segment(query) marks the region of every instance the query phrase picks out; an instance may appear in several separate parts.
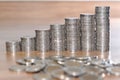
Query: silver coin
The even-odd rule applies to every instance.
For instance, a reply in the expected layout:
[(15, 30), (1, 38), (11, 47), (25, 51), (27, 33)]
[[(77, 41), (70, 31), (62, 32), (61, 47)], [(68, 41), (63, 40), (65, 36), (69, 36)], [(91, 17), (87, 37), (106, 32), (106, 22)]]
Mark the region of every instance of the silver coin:
[(64, 63), (67, 59), (68, 60), (70, 59), (63, 56), (52, 56), (51, 59), (52, 59), (56, 62), (61, 65), (64, 65)]
[(84, 73), (85, 75), (85, 73), (84, 69), (83, 69), (79, 67), (74, 67), (76, 66), (72, 67), (74, 66), (68, 66), (70, 67), (65, 67), (64, 70), (66, 74), (70, 76), (77, 77), (82, 76)]
[(93, 66), (89, 65), (85, 67), (84, 67), (87, 73), (92, 72), (97, 74), (100, 75), (104, 72), (104, 69), (100, 68), (96, 66)]
[(41, 71), (43, 68), (44, 70), (45, 64), (35, 64), (37, 65), (28, 66), (25, 70), (26, 72), (31, 73), (35, 73)]
[(53, 78), (53, 79), (58, 80), (71, 80), (70, 77), (68, 77), (65, 73), (63, 69), (59, 69), (54, 71), (51, 73), (51, 74)]
[(106, 70), (113, 75), (118, 76), (120, 76), (120, 66), (111, 66), (113, 67), (108, 67)]
[(14, 55), (18, 52), (20, 51), (20, 42), (18, 41), (7, 41), (6, 44), (6, 53)]
[(16, 64), (17, 63), (21, 65), (27, 65), (25, 66), (34, 65), (38, 59), (39, 60), (41, 59), (37, 57), (24, 57), (26, 58), (16, 60)]
[(96, 47), (98, 51), (104, 52), (109, 51), (109, 36), (110, 32), (109, 34), (110, 30), (110, 27), (109, 14), (110, 7), (108, 6), (97, 6), (95, 9), (95, 11), (96, 15), (95, 13), (96, 19), (96, 34), (97, 32), (96, 39), (96, 46), (98, 47)]
[(35, 30), (36, 34), (36, 50), (38, 51), (45, 52), (50, 50), (50, 30)]
[(49, 64), (45, 69), (44, 71), (50, 73), (53, 71), (60, 69), (61, 69), (63, 68), (59, 65), (53, 64)]
[(87, 73), (79, 78), (81, 79), (79, 80), (103, 80), (102, 76), (98, 75), (95, 73), (94, 73), (90, 72), (92, 73)]
[(111, 67), (113, 65), (111, 64), (107, 61), (99, 59), (97, 60), (90, 61), (92, 62), (90, 63), (101, 68), (106, 69), (107, 67)]
[(96, 35), (96, 31), (95, 33), (96, 28), (95, 25), (96, 27), (95, 22), (95, 15), (93, 14), (80, 14), (80, 18), (81, 28), (81, 50), (84, 51), (92, 51), (96, 50), (96, 40), (95, 42)]
[(21, 72), (25, 71), (26, 67), (27, 66), (21, 65), (14, 65), (8, 68), (10, 69), (8, 70), (16, 72)]
[(35, 39), (36, 38), (27, 36), (25, 37), (21, 37), (21, 50), (26, 52), (35, 51)]
[(75, 67), (73, 66), (79, 67), (83, 67), (84, 65), (84, 64), (74, 59), (69, 59), (71, 60), (66, 60), (64, 63), (65, 68), (66, 67), (72, 66)]
[(34, 80), (52, 80), (52, 77), (47, 73), (37, 73), (39, 74), (35, 74), (33, 77)]

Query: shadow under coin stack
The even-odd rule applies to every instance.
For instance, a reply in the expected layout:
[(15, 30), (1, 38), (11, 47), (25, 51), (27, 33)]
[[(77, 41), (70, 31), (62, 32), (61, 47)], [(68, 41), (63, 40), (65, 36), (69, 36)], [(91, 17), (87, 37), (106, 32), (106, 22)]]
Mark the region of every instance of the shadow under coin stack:
[(80, 50), (80, 29), (79, 22), (79, 18), (73, 18), (75, 17), (71, 18), (65, 18), (65, 23), (67, 34), (66, 32), (67, 36), (67, 48), (68, 52), (72, 53), (71, 54), (70, 56), (75, 57), (75, 52), (76, 52)]
[(32, 52), (35, 51), (35, 39), (36, 38), (32, 37), (26, 36), (28, 37), (21, 37), (21, 51), (26, 53), (25, 54), (28, 58)]
[(46, 52), (50, 50), (50, 30), (35, 30), (36, 34), (36, 50), (42, 52)]
[(62, 52), (65, 51), (66, 44), (65, 41), (66, 41), (65, 36), (65, 26), (61, 24), (52, 24), (54, 25), (50, 25), (51, 35), (51, 47), (54, 52), (55, 50), (55, 55), (58, 56), (62, 56)]
[(97, 50), (101, 52), (105, 52), (109, 51), (109, 33), (110, 29), (109, 31), (110, 26), (109, 21), (109, 11), (110, 7), (104, 6), (102, 7), (96, 7), (95, 9), (96, 21), (96, 25), (97, 39)]
[[(96, 28), (95, 23), (95, 16), (92, 14), (80, 14), (80, 20), (81, 34), (81, 43), (82, 51), (88, 52), (91, 51), (95, 51), (96, 49), (96, 44), (95, 46), (96, 42), (95, 37), (96, 37), (95, 28)], [(88, 53), (87, 56), (89, 55)]]

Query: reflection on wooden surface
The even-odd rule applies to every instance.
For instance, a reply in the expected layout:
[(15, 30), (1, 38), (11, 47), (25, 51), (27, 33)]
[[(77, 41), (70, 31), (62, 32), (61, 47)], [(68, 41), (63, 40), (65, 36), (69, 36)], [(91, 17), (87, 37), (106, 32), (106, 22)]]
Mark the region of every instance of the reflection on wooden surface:
[[(26, 56), (26, 53), (22, 52), (17, 52), (19, 53), (15, 53), (17, 54), (13, 56), (14, 55), (7, 54), (5, 55), (1, 55), (0, 61), (2, 61), (0, 63), (2, 62), (2, 64), (0, 64), (0, 68), (1, 69), (0, 76), (0, 80), (10, 80), (8, 79), (15, 80), (19, 80), (17, 79), (24, 80), (32, 80), (32, 75), (31, 74), (23, 73), (25, 72), (20, 73), (12, 72), (7, 69), (11, 66), (11, 65), (16, 64), (16, 60), (23, 58)], [(92, 56), (99, 56), (101, 58), (102, 57), (103, 59), (103, 54), (101, 57), (101, 53), (96, 51), (94, 52), (89, 52), (89, 55)], [(86, 56), (86, 53), (88, 56), (88, 53), (84, 52), (79, 52), (81, 51), (75, 53), (76, 58), (77, 57), (81, 57)], [(28, 55), (32, 57), (39, 56), (37, 57), (42, 57), (42, 53), (40, 53), (36, 51), (35, 51), (30, 54), (32, 55)], [(46, 58), (50, 56), (52, 56), (58, 54), (55, 52), (52, 51), (44, 53)], [(70, 56), (71, 54), (72, 53), (68, 52), (64, 51), (66, 52), (62, 52), (62, 55), (66, 56)], [(106, 57), (107, 59), (108, 55), (108, 51), (107, 53), (105, 53), (104, 57)], [(105, 80), (109, 80), (111, 79), (107, 79), (110, 77), (106, 78), (105, 76)], [(118, 79), (113, 79), (116, 80)], [(7, 74), (7, 78), (6, 76)]]

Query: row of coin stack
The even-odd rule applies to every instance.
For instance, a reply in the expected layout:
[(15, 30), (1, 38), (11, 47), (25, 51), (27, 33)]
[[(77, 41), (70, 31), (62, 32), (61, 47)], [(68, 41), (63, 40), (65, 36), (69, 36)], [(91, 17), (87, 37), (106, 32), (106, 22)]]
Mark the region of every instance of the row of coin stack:
[[(36, 37), (21, 37), (21, 41), (19, 42), (14, 41), (10, 41), (6, 42), (6, 47), (7, 53), (11, 53), (15, 54), (17, 52), (22, 51), (26, 53), (28, 54), (26, 55), (30, 55), (31, 51), (38, 51), (42, 52), (55, 51), (56, 53), (55, 55), (59, 56), (61, 55), (62, 57), (62, 52), (65, 51), (66, 51), (70, 52), (70, 56), (73, 57), (75, 57), (75, 52), (81, 51), (85, 52), (94, 51), (98, 51), (105, 52), (109, 51), (109, 14), (109, 7), (96, 7), (95, 10), (95, 14), (96, 15), (87, 13), (80, 14), (80, 19), (78, 18), (73, 17), (69, 18), (65, 18), (65, 24), (52, 24), (50, 25), (50, 29), (46, 30), (35, 30)], [(89, 56), (89, 54), (86, 54), (86, 56)]]
[[(8, 53), (16, 54), (16, 52), (22, 51), (26, 53), (28, 55), (23, 57), (25, 58), (17, 59), (16, 61), (16, 65), (14, 65), (10, 67), (9, 68), (10, 71), (32, 73), (33, 75), (33, 79), (36, 80), (103, 80), (106, 75), (119, 76), (120, 76), (120, 64), (112, 63), (108, 60), (110, 59), (102, 59), (97, 56), (91, 56), (88, 54), (86, 54), (87, 52), (96, 51), (104, 52), (109, 51), (109, 11), (110, 7), (106, 6), (102, 7), (98, 5), (95, 9), (95, 14), (96, 15), (87, 13), (88, 14), (80, 14), (80, 19), (78, 18), (65, 18), (65, 24), (52, 24), (50, 25), (50, 29), (46, 30), (35, 30), (36, 37), (21, 37), (21, 41), (19, 43), (18, 41), (6, 42), (6, 48)], [(45, 53), (45, 56), (47, 52), (54, 51), (56, 54), (53, 55), (43, 59), (39, 56), (30, 56), (31, 51), (35, 51), (35, 50), (41, 53), (39, 54)], [(85, 52), (86, 56), (76, 56), (77, 51), (81, 55), (80, 51)], [(69, 56), (64, 56), (63, 54), (64, 50), (67, 55), (70, 54)]]

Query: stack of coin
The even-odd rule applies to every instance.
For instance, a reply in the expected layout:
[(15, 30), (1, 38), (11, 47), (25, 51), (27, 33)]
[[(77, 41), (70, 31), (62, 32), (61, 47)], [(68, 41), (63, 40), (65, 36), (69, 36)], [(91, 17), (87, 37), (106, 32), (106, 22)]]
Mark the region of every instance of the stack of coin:
[(85, 14), (80, 14), (80, 20), (81, 34), (81, 43), (82, 51), (88, 51), (86, 52), (90, 51), (94, 51), (96, 48), (96, 42), (95, 37), (96, 39), (96, 34), (95, 30), (96, 30), (95, 20), (95, 16), (92, 14), (86, 13), (88, 14), (83, 13)]
[(109, 30), (110, 26), (109, 21), (109, 11), (110, 7), (108, 6), (104, 6), (100, 7), (102, 6), (97, 6), (95, 9), (96, 21), (96, 25), (97, 39), (97, 50), (103, 52), (109, 51)]
[[(75, 52), (80, 50), (80, 29), (79, 22), (79, 18), (75, 18), (73, 17), (71, 18), (65, 18), (66, 34), (68, 35), (66, 35), (67, 37), (66, 36), (67, 40), (67, 50), (72, 53), (76, 53)], [(71, 56), (75, 56), (75, 54), (71, 54)]]
[(26, 53), (27, 53), (28, 57), (29, 55), (32, 51), (35, 51), (35, 38), (33, 37), (26, 36), (28, 37), (21, 37), (21, 50)]
[(36, 34), (36, 50), (42, 52), (46, 52), (50, 50), (50, 30), (35, 30)]
[(50, 25), (51, 35), (51, 49), (56, 52), (57, 52), (57, 56), (59, 56), (62, 51), (65, 51), (65, 47), (66, 45), (65, 40), (66, 42), (65, 35), (65, 26), (60, 24), (52, 24), (54, 25)]
[(9, 54), (14, 55), (18, 52), (20, 51), (20, 42), (16, 41), (7, 41), (6, 44), (6, 53)]

